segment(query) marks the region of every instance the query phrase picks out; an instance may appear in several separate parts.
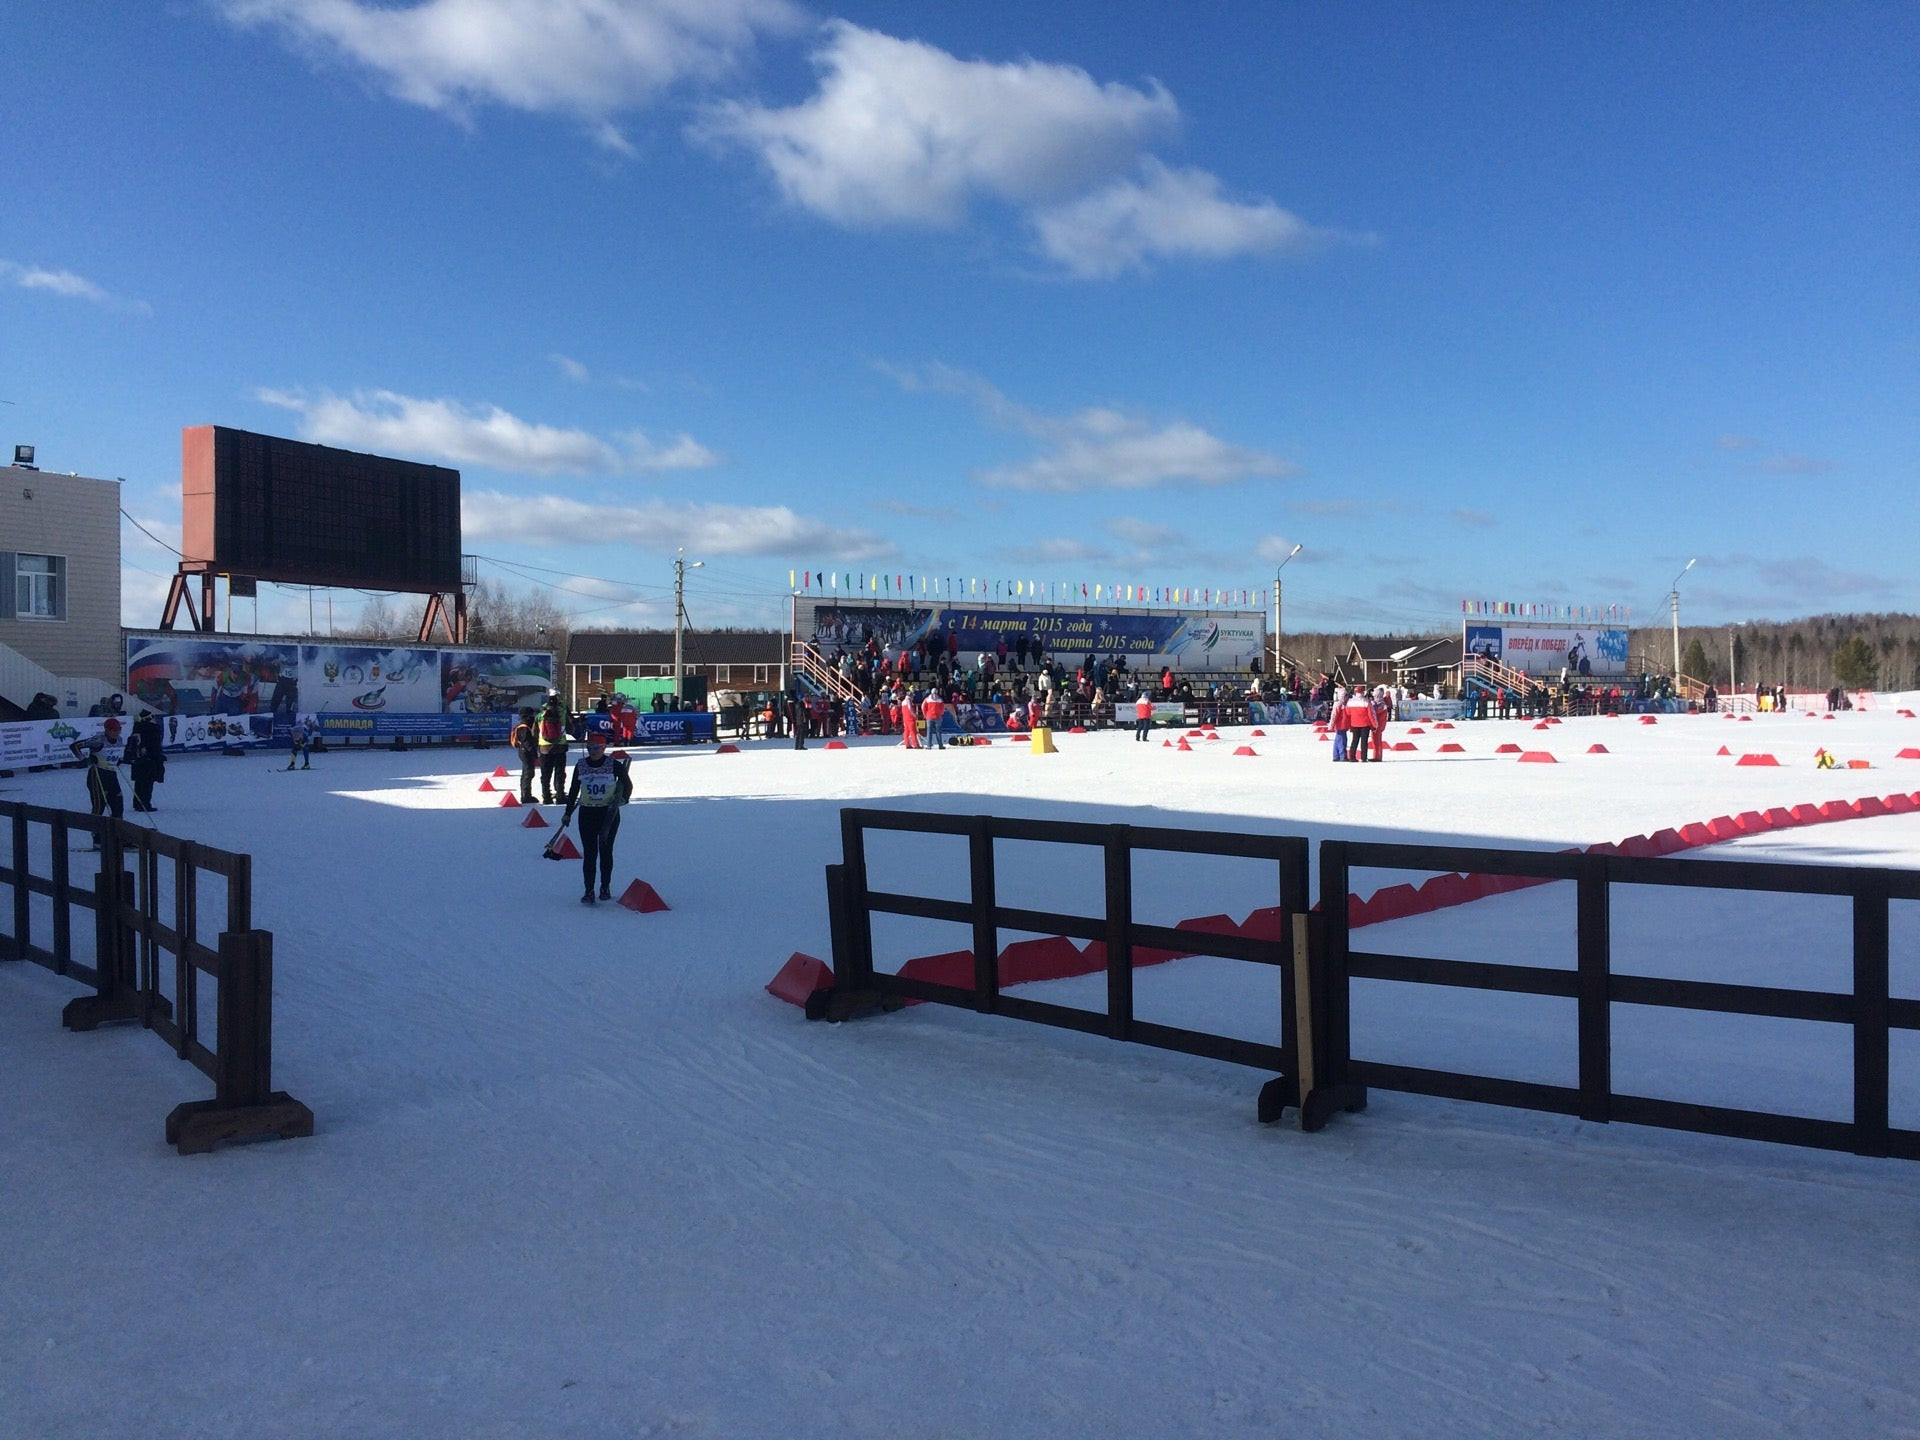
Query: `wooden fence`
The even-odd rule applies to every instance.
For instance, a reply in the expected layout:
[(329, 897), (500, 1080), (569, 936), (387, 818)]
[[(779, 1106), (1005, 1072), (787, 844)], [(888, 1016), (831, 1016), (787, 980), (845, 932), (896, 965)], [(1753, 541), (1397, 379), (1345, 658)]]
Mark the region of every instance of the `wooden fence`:
[[(836, 979), (808, 1001), (808, 1018), (842, 1019), (920, 999), (1055, 1025), (1279, 1072), (1261, 1091), (1258, 1116), (1266, 1122), (1297, 1106), (1305, 1129), (1317, 1130), (1338, 1110), (1364, 1110), (1369, 1088), (1391, 1090), (1877, 1156), (1920, 1159), (1920, 1132), (1889, 1123), (1890, 1032), (1920, 1030), (1920, 1000), (1890, 995), (1890, 901), (1920, 899), (1920, 872), (1876, 868), (1692, 860), (1470, 847), (1324, 841), (1320, 848), (1320, 903), (1307, 913), (1307, 839), (849, 808), (842, 812), (843, 861), (826, 869)], [(1845, 991), (1820, 991), (1615, 973), (1612, 952), (1612, 890), (1620, 884), (1847, 897), (1852, 903), (1852, 985)], [(1845, 1025), (1852, 1041), (1852, 1116), (1846, 1121), (1623, 1094), (1612, 1083), (1612, 1008), (1620, 1004)], [(1355, 867), (1512, 877), (1520, 886), (1563, 880), (1576, 884), (1576, 964), (1571, 968), (1443, 959), (1358, 950), (1352, 944), (1347, 896)], [(1575, 1001), (1570, 1043), (1579, 1083), (1563, 1086), (1412, 1066), (1352, 1053), (1352, 984), (1358, 979), (1565, 998)], [(1141, 1022), (1132, 1015), (1134, 948), (1224, 956), (1282, 969), (1280, 1033), (1273, 1044)], [(1266, 936), (1144, 926), (1132, 918), (1131, 859), (1141, 849), (1260, 858), (1276, 862), (1282, 925)], [(1010, 908), (996, 903), (993, 843), (997, 838), (1091, 845), (1105, 850), (1105, 894), (1098, 917)], [(1000, 928), (1104, 941), (1108, 1002), (1104, 1014), (1001, 993), (996, 961)], [(968, 899), (951, 900), (872, 891), (867, 883), (866, 836), (875, 830), (951, 834), (969, 839)], [(871, 917), (878, 912), (970, 924), (973, 985), (967, 988), (874, 970)]]
[[(917, 1000), (942, 1003), (1279, 1072), (1261, 1096), (1261, 1113), (1269, 1119), (1313, 1089), (1312, 1035), (1298, 1022), (1318, 1008), (1307, 996), (1308, 841), (1294, 837), (1202, 833), (1176, 829), (845, 808), (842, 812), (843, 861), (827, 869), (836, 984), (809, 1002), (809, 1018), (840, 1019)], [(1282, 1013), (1281, 1033), (1267, 1043), (1144, 1021), (1134, 1015), (1135, 950), (1218, 956), (1278, 968)], [(1140, 922), (1133, 914), (1133, 856), (1145, 850), (1259, 860), (1274, 865), (1274, 921), (1259, 934), (1180, 929)], [(1095, 914), (1055, 913), (998, 904), (994, 843), (999, 839), (1094, 847), (1103, 852), (1103, 884)], [(1002, 929), (1095, 941), (1104, 946), (1106, 1009), (1095, 1011), (1003, 993), (998, 965)], [(866, 842), (871, 831), (958, 835), (968, 840), (968, 900), (958, 901), (872, 890), (869, 885)], [(874, 969), (872, 917), (879, 912), (967, 925), (971, 935), (972, 985), (965, 987)], [(1305, 1117), (1315, 1129), (1328, 1107), (1355, 1098), (1326, 1089)]]
[[(1329, 1077), (1350, 1084), (1563, 1113), (1596, 1122), (1618, 1121), (1881, 1156), (1920, 1159), (1920, 1132), (1889, 1124), (1890, 1031), (1920, 1029), (1920, 1001), (1890, 996), (1890, 901), (1920, 899), (1920, 872), (1864, 867), (1697, 860), (1326, 840), (1321, 847), (1321, 911), (1326, 917), (1326, 1066)], [(1611, 1025), (1616, 1004), (1785, 1019), (1848, 1027), (1852, 1046), (1852, 1117), (1845, 1122), (1618, 1093), (1613, 1085)], [(1613, 965), (1611, 912), (1614, 887), (1622, 885), (1834, 896), (1851, 899), (1852, 984), (1846, 991), (1817, 991), (1616, 973)], [(1576, 964), (1559, 968), (1419, 957), (1353, 949), (1346, 917), (1350, 869), (1357, 867), (1507, 876), (1533, 881), (1572, 881), (1576, 887)], [(1409, 1066), (1351, 1054), (1350, 991), (1355, 978), (1573, 999), (1577, 1085), (1561, 1086)]]
[[(11, 890), (10, 928), (0, 935), (0, 961), (31, 961), (91, 987), (94, 993), (68, 1002), (61, 1016), (67, 1028), (82, 1032), (106, 1023), (137, 1022), (159, 1035), (215, 1083), (213, 1099), (179, 1104), (166, 1119), (166, 1139), (183, 1154), (205, 1152), (221, 1141), (266, 1135), (311, 1136), (314, 1118), (307, 1106), (271, 1087), (272, 934), (252, 927), (250, 857), (175, 837), (132, 822), (0, 801), (0, 820), (10, 831), (9, 863), (0, 870), (0, 885)], [(213, 947), (200, 940), (201, 879), (208, 874), (224, 880), (225, 923)], [(91, 888), (75, 883), (71, 871), (74, 836), (92, 837), (100, 862)], [(214, 1044), (205, 1044), (200, 1018), (201, 975), (211, 977), (215, 988)], [(51, 902), (45, 927), (35, 927), (35, 895)], [(74, 912), (91, 913), (76, 940)], [(32, 855), (44, 845), (45, 868), (35, 868)]]

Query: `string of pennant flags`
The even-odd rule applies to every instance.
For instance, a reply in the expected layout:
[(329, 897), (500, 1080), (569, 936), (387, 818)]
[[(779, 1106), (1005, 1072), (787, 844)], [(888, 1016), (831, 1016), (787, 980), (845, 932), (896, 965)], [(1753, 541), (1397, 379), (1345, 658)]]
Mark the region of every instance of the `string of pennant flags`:
[(833, 571), (790, 570), (790, 588), (800, 594), (879, 594), (903, 597), (954, 600), (1024, 599), (1036, 603), (1072, 603), (1091, 600), (1119, 603), (1267, 606), (1271, 592), (1258, 588), (1191, 586), (1152, 586), (1123, 583), (941, 577)]
[(1631, 607), (1619, 605), (1578, 605), (1487, 600), (1461, 600), (1462, 613), (1469, 616), (1568, 621), (1625, 621), (1631, 619)]

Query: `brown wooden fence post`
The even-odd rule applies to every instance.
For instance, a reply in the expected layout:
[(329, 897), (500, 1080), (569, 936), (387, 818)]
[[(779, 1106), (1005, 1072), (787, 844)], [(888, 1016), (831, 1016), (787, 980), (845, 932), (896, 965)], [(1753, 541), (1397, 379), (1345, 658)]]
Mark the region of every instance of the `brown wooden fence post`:
[(1132, 944), (1132, 884), (1130, 826), (1118, 824), (1107, 827), (1107, 839), (1104, 849), (1104, 875), (1108, 1009), (1108, 1033), (1112, 1039), (1129, 1040), (1134, 1016)]
[(993, 1013), (998, 995), (998, 927), (995, 919), (996, 893), (993, 839), (990, 816), (976, 816), (969, 825), (970, 887), (972, 893), (975, 1008), (980, 1014)]
[(1611, 952), (1609, 863), (1606, 855), (1581, 857), (1577, 885), (1577, 1057), (1580, 1119), (1603, 1124), (1611, 1120)]
[[(70, 1001), (62, 1010), (62, 1025), (76, 1032), (90, 1031), (100, 1025), (143, 1020), (145, 1015), (141, 994), (133, 976), (136, 965), (135, 935), (125, 913), (137, 894), (135, 876), (125, 868), (124, 850), (112, 820), (104, 820), (100, 831), (101, 865), (94, 886), (95, 955), (96, 993)], [(54, 899), (56, 915), (67, 906), (67, 896), (56, 891)]]
[(272, 936), (269, 931), (224, 931), (219, 940), (214, 1099), (175, 1106), (166, 1121), (166, 1139), (182, 1154), (207, 1153), (220, 1141), (268, 1135), (295, 1138), (313, 1134), (313, 1115), (306, 1105), (271, 1087), (271, 1052)]
[(30, 892), (28, 887), (29, 857), (27, 821), (24, 810), (13, 808), (11, 815), (12, 932), (5, 945), (0, 947), (0, 958), (14, 960), (26, 958), (30, 941)]
[(1853, 987), (1854, 1153), (1882, 1158), (1890, 1154), (1889, 1116), (1890, 1022), (1890, 878), (1885, 870), (1859, 871), (1853, 897)]

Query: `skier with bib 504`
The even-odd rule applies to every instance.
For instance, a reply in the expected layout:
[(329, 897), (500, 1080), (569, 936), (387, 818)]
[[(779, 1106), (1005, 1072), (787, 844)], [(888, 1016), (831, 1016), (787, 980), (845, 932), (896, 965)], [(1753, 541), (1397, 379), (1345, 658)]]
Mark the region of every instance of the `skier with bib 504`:
[(598, 900), (610, 900), (614, 843), (619, 825), (620, 809), (632, 796), (632, 784), (627, 764), (608, 756), (605, 735), (597, 730), (588, 733), (585, 755), (574, 767), (561, 829), (579, 811), (584, 889), (581, 904), (595, 904), (595, 875), (598, 870)]

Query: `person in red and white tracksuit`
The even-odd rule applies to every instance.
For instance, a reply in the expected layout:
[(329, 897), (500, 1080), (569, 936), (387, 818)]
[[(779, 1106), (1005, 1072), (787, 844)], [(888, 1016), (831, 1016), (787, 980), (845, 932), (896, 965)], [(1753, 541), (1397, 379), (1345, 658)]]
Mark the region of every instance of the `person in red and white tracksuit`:
[(917, 713), (911, 692), (903, 691), (898, 694), (898, 710), (902, 738), (901, 743), (904, 748), (921, 748), (917, 730)]
[(1351, 762), (1364, 763), (1369, 759), (1369, 749), (1374, 729), (1375, 717), (1372, 700), (1364, 686), (1356, 686), (1347, 703), (1347, 746), (1346, 759)]
[(945, 748), (943, 725), (945, 702), (936, 687), (928, 692), (920, 707), (926, 726), (925, 744), (934, 748)]
[(1376, 762), (1383, 759), (1386, 746), (1385, 731), (1392, 714), (1392, 696), (1383, 685), (1375, 689), (1372, 703), (1374, 719), (1372, 738), (1373, 752), (1371, 758)]

